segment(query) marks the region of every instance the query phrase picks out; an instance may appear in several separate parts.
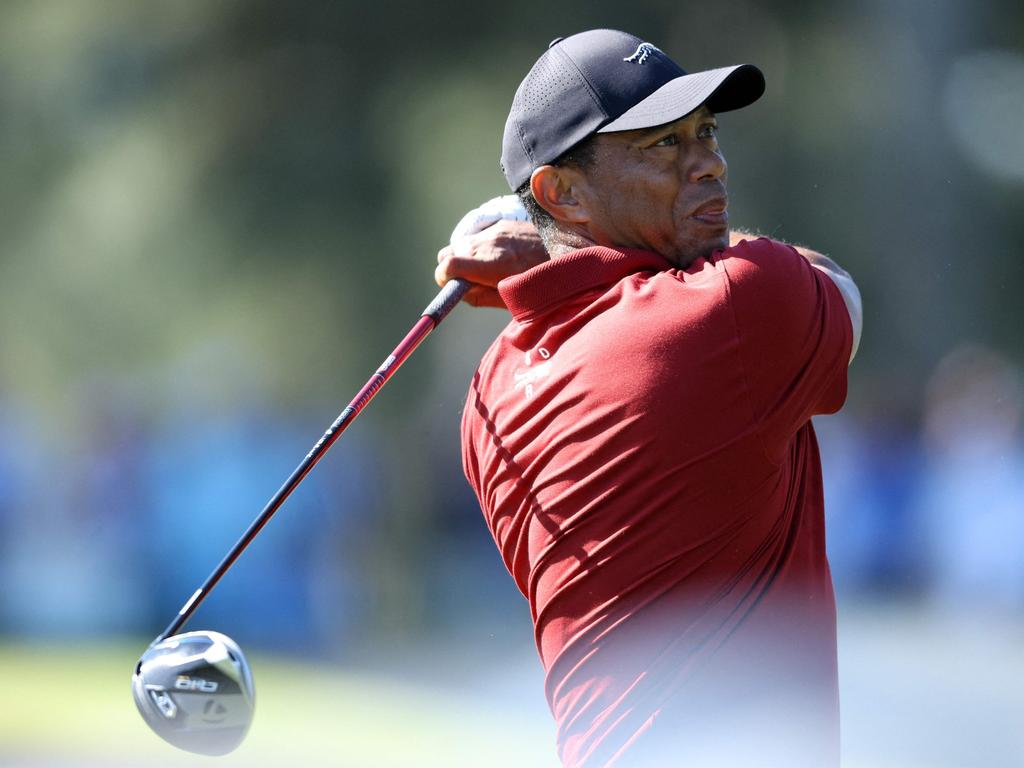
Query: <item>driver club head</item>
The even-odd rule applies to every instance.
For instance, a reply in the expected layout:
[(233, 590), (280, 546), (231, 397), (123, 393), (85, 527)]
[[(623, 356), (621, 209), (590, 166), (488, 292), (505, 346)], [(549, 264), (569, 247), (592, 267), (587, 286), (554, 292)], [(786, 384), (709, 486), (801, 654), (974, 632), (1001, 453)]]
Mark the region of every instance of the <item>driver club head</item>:
[(205, 755), (222, 755), (232, 751), (242, 742), (251, 724), (254, 708), (254, 687), (251, 671), (238, 645), (226, 635), (210, 631), (195, 631), (169, 637), (150, 646), (141, 657), (132, 679), (133, 696), (138, 709), (149, 726), (162, 738), (178, 748)]

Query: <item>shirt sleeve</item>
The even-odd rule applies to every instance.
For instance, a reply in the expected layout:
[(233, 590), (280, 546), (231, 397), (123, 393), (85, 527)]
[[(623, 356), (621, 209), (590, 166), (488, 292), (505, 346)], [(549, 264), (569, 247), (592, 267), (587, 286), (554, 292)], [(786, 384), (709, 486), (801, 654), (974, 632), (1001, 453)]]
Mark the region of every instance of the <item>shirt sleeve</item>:
[(752, 404), (771, 458), (777, 461), (794, 434), (814, 415), (837, 412), (846, 400), (848, 366), (853, 337), (851, 320), (840, 291), (827, 275), (815, 268), (792, 247), (764, 238), (744, 242), (724, 252), (723, 259), (739, 341), (740, 357), (752, 396)]

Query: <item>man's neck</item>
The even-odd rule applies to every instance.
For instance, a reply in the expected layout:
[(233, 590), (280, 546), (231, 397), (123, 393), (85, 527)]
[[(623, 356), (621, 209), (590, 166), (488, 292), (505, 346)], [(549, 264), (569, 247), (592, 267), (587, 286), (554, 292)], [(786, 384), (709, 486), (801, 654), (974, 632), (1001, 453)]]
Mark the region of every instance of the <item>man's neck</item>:
[(595, 246), (600, 244), (581, 234), (576, 232), (557, 231), (545, 243), (545, 247), (551, 259), (555, 259), (580, 249)]

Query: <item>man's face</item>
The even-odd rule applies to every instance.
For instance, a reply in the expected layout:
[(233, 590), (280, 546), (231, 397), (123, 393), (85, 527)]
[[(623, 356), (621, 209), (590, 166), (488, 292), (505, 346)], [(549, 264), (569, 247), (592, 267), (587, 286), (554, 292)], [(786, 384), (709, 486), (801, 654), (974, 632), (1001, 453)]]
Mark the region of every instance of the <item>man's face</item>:
[(716, 119), (710, 111), (703, 107), (688, 116), (660, 127), (595, 135), (595, 163), (582, 171), (583, 181), (575, 191), (587, 210), (590, 239), (600, 245), (645, 249), (660, 254), (679, 267), (685, 268), (694, 261), (728, 245), (728, 224), (726, 182), (727, 166), (718, 146)]

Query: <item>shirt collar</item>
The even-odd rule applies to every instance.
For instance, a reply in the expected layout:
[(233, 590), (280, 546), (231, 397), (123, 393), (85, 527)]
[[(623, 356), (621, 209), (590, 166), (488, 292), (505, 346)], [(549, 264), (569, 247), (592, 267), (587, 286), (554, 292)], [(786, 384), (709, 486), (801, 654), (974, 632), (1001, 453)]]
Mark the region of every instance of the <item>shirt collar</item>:
[(664, 271), (673, 267), (664, 257), (648, 251), (629, 249), (616, 249), (600, 246), (593, 246), (577, 250), (534, 267), (521, 274), (506, 278), (498, 283), (499, 293), (515, 319), (522, 321), (552, 305), (599, 286), (612, 285), (628, 275), (639, 272)]

